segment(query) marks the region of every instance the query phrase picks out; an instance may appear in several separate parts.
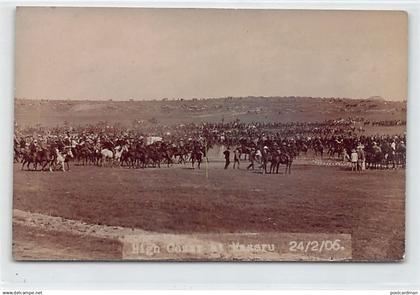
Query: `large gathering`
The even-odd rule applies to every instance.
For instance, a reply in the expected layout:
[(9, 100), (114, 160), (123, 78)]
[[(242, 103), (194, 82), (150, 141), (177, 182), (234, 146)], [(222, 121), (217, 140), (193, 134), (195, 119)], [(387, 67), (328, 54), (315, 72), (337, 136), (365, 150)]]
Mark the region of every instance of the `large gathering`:
[(388, 135), (365, 135), (363, 126), (387, 126), (404, 125), (405, 121), (398, 120), (382, 121), (365, 121), (357, 127), (353, 118), (308, 123), (296, 122), (287, 123), (273, 122), (269, 123), (259, 122), (246, 123), (236, 120), (231, 122), (178, 124), (170, 126), (157, 124), (143, 128), (130, 129), (102, 122), (85, 126), (64, 126), (52, 128), (16, 128), (14, 139), (14, 161), (21, 163), (21, 169), (32, 170), (66, 171), (70, 169), (70, 162), (79, 165), (93, 165), (109, 167), (145, 168), (188, 164), (193, 168), (201, 169), (201, 164), (209, 161), (208, 154), (211, 149), (216, 146), (222, 149), (221, 160), (224, 160), (224, 168), (259, 170), (264, 174), (279, 173), (280, 166), (284, 165), (286, 173), (290, 173), (293, 160), (297, 157), (310, 155), (315, 158), (348, 162), (352, 170), (357, 171), (368, 169), (393, 169), (405, 166), (406, 148), (406, 134)]

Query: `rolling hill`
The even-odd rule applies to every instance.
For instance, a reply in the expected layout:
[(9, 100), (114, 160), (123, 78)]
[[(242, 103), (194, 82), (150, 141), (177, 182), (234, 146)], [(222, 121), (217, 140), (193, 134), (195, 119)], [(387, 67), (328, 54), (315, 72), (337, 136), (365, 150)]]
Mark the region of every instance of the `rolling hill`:
[(406, 114), (406, 102), (399, 102), (371, 99), (323, 98), (299, 97), (229, 97), (223, 98), (180, 100), (130, 101), (87, 101), (65, 100), (43, 100), (15, 99), (15, 122), (21, 126), (33, 126), (38, 124), (46, 127), (51, 126), (61, 125), (65, 122), (72, 124), (80, 125), (102, 121), (130, 126), (137, 122), (148, 124), (169, 124), (208, 121), (207, 122), (240, 120), (245, 122), (258, 121), (274, 121), (285, 122), (292, 121), (309, 122), (343, 118), (362, 118), (370, 120), (405, 120)]

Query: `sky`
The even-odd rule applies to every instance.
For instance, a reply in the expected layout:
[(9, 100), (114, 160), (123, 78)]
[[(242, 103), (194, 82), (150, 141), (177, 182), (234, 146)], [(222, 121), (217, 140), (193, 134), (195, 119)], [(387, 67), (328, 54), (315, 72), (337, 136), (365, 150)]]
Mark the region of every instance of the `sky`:
[(319, 11), (196, 9), (91, 8), (53, 8), (19, 7), (16, 12), (15, 61), (15, 94), (16, 98), (40, 99), (143, 100), (169, 98), (203, 98), (236, 96), (298, 96), (364, 98), (380, 96), (388, 100), (405, 100), (407, 95), (407, 17), (405, 13), (396, 11)]

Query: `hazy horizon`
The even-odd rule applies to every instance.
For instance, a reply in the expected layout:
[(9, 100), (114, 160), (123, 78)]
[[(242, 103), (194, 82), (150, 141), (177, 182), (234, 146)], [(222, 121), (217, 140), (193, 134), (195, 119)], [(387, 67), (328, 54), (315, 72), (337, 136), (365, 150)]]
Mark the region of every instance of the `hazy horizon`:
[(336, 97), (322, 97), (300, 96), (290, 96), (245, 96), (217, 97), (177, 98), (167, 98), (145, 99), (138, 99), (134, 98), (126, 99), (100, 99), (88, 98), (82, 99), (60, 98), (54, 98), (50, 99), (42, 98), (18, 97), (14, 98), (18, 100), (51, 101), (69, 101), (104, 102), (108, 101), (117, 102), (126, 102), (131, 101), (138, 102), (169, 101), (190, 101), (199, 100), (197, 101), (224, 99), (248, 99), (252, 98), (259, 99), (288, 99), (292, 98), (297, 99), (331, 99), (358, 100), (381, 100), (391, 102), (406, 102), (406, 99), (400, 100), (388, 100), (384, 98), (377, 96), (365, 98)]
[(15, 98), (59, 100), (123, 100), (202, 99), (233, 97), (312, 97), (365, 99), (378, 96), (386, 100), (405, 101), (407, 97), (407, 18), (405, 13), (394, 11), (339, 11), (196, 9), (95, 8), (51, 8), (19, 7), (16, 14), (16, 27)]

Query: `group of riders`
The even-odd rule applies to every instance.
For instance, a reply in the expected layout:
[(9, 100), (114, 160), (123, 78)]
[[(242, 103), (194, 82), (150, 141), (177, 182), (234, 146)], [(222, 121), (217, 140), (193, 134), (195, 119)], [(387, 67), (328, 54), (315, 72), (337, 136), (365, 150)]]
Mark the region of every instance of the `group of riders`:
[(379, 169), (405, 167), (406, 143), (405, 135), (385, 135), (366, 136), (349, 120), (334, 120), (310, 123), (244, 123), (237, 120), (232, 122), (179, 124), (171, 126), (161, 125), (140, 129), (129, 129), (118, 126), (91, 125), (74, 127), (38, 128), (16, 129), (14, 141), (14, 161), (21, 163), (21, 169), (68, 170), (70, 161), (82, 165), (113, 166), (117, 165), (132, 168), (140, 168), (168, 166), (191, 163), (192, 167), (200, 168), (203, 161), (208, 161), (208, 151), (215, 146), (224, 147), (225, 169), (229, 166), (232, 157), (235, 169), (243, 158), (249, 162), (248, 169), (260, 168), (265, 173), (279, 173), (279, 165), (285, 165), (285, 173), (290, 173), (293, 159), (300, 155), (307, 155), (309, 150), (315, 157), (340, 159), (353, 162), (355, 153), (359, 154), (357, 162), (363, 161), (363, 167)]

